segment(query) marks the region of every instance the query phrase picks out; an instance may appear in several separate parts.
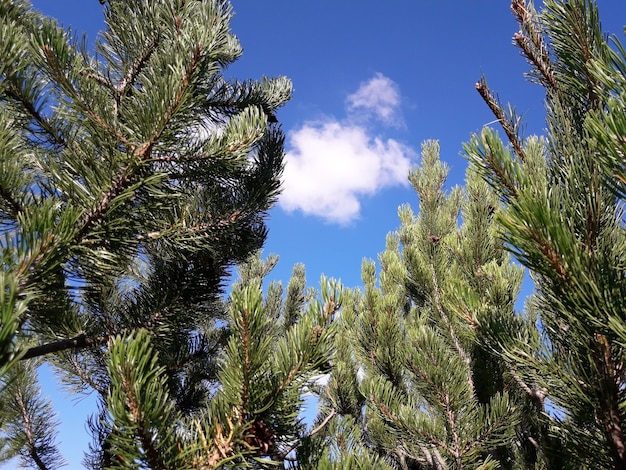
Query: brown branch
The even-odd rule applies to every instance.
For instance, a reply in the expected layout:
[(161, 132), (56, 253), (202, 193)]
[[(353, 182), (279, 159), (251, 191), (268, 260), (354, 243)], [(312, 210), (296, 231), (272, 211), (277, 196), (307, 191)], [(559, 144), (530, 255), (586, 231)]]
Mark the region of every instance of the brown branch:
[(554, 90), (558, 88), (556, 80), (549, 64), (545, 62), (545, 57), (538, 57), (529, 43), (531, 41), (529, 37), (517, 32), (514, 36), (515, 43), (519, 46), (527, 60), (531, 62), (538, 70), (548, 86)]
[(136, 425), (136, 430), (133, 432), (141, 444), (141, 449), (146, 457), (151, 468), (157, 470), (165, 470), (166, 468), (162, 460), (162, 456), (155, 446), (154, 430), (150, 430), (150, 423), (146, 423), (144, 414), (141, 409), (143, 404), (137, 394), (137, 389), (133, 386), (130, 369), (127, 367), (122, 367), (121, 381), (126, 397), (125, 401), (129, 411), (132, 416), (132, 420)]
[(205, 233), (206, 234), (216, 229), (223, 229), (232, 226), (246, 215), (239, 210), (235, 210), (232, 214), (209, 223), (202, 223), (188, 227), (184, 225), (184, 220), (178, 223), (183, 227), (178, 229), (174, 223), (171, 228), (163, 231), (153, 231), (146, 234), (145, 235), (139, 234), (135, 236), (135, 240), (155, 240), (167, 236), (171, 237), (176, 236), (193, 235)]
[(105, 397), (108, 392), (108, 388), (102, 387), (97, 381), (93, 379), (93, 375), (85, 371), (73, 355), (70, 355), (67, 359), (72, 368), (73, 373), (79, 377), (81, 381), (91, 387), (103, 397)]
[(511, 9), (520, 24), (528, 24), (532, 18), (531, 14), (528, 10), (526, 6), (526, 2), (523, 0), (512, 0), (511, 5)]
[(497, 166), (493, 153), (489, 147), (486, 159), (489, 164), (491, 169), (498, 179), (498, 180), (507, 190), (512, 197), (517, 197), (518, 190), (515, 186), (503, 172), (499, 164)]
[(450, 402), (450, 397), (447, 393), (444, 398), (443, 402), (445, 409), (446, 419), (448, 424), (448, 428), (452, 435), (452, 444), (455, 450), (451, 453), (456, 462), (457, 468), (462, 468), (462, 452), (460, 438), (457, 424), (455, 414)]
[(497, 99), (488, 88), (484, 75), (476, 84), (476, 88), (478, 92), (500, 123), (516, 153), (522, 162), (525, 162), (525, 157), (522, 144), (516, 131), (514, 123), (506, 116), (504, 111)]
[(109, 81), (103, 76), (93, 72), (81, 71), (80, 70), (79, 75), (92, 80), (111, 91), (115, 91), (115, 89)]
[(557, 251), (551, 243), (542, 239), (531, 230), (526, 230), (530, 239), (534, 241), (539, 247), (543, 255), (551, 264), (553, 271), (557, 273), (562, 281), (567, 283), (570, 279), (566, 266), (563, 264)]
[(16, 200), (8, 189), (1, 185), (0, 186), (0, 197), (5, 200), (5, 202), (9, 205), (12, 210), (12, 216), (16, 216), (20, 213), (24, 212), (23, 206)]
[[(165, 308), (156, 312), (144, 322), (137, 325), (114, 332), (100, 336), (89, 337), (82, 333), (72, 338), (65, 339), (37, 346), (34, 346), (24, 351), (18, 351), (9, 353), (11, 357), (19, 356), (19, 360), (24, 360), (70, 349), (82, 349), (102, 345), (107, 343), (111, 337), (120, 334), (126, 334), (132, 331), (140, 329), (149, 329), (154, 327), (168, 311), (167, 306)], [(0, 365), (6, 358), (5, 356), (0, 357)]]
[(190, 79), (191, 79), (200, 61), (201, 57), (202, 48), (199, 43), (193, 50), (190, 64), (187, 67), (181, 83), (174, 100), (165, 114), (160, 129), (155, 129), (149, 143), (145, 144), (151, 147), (159, 140), (169, 121), (181, 103), (185, 92), (188, 87)]
[(24, 354), (20, 358), (20, 360), (24, 360), (70, 349), (81, 349), (106, 344), (111, 336), (112, 335), (107, 335), (95, 337), (87, 337), (84, 333), (71, 338), (65, 339), (54, 342), (28, 348)]
[(323, 429), (328, 423), (337, 413), (335, 409), (332, 409), (330, 413), (324, 419), (320, 424), (313, 429), (305, 436), (301, 438), (294, 444), (285, 450), (278, 451), (278, 456), (283, 459), (292, 460), (287, 458), (290, 453), (296, 449), (303, 439), (312, 437)]
[(127, 87), (133, 86), (136, 78), (152, 55), (159, 43), (159, 35), (154, 35), (147, 43), (141, 54), (128, 70), (124, 78), (114, 87), (120, 97), (126, 93)]
[(76, 226), (80, 227), (74, 236), (73, 242), (77, 244), (80, 243), (90, 230), (104, 214), (112, 200), (123, 192), (131, 183), (133, 174), (129, 170), (127, 165), (118, 174), (108, 189), (93, 208), (84, 214), (78, 222)]
[(321, 429), (323, 429), (330, 420), (336, 414), (336, 410), (334, 408), (329, 414), (319, 425), (309, 432), (307, 437), (311, 437), (318, 433)]
[(508, 369), (508, 372), (521, 389), (527, 394), (535, 406), (538, 412), (544, 412), (544, 403), (547, 394), (540, 389), (536, 387), (532, 388), (522, 380), (516, 372), (511, 369)]
[(524, 0), (512, 0), (511, 4), (511, 8), (524, 34), (520, 32), (514, 35), (514, 40), (528, 61), (534, 65), (543, 77), (546, 83), (553, 89), (557, 89), (557, 83), (552, 72), (549, 54), (544, 42), (542, 34), (537, 31), (533, 16), (529, 10)]
[(27, 440), (26, 446), (27, 446), (29, 455), (37, 466), (38, 470), (48, 470), (48, 468), (37, 452), (36, 438), (35, 434), (36, 432), (33, 428), (31, 417), (24, 401), (24, 397), (21, 390), (17, 390), (16, 397), (21, 414), (24, 421), (25, 432)]
[(607, 338), (603, 334), (594, 334), (596, 352), (594, 359), (599, 376), (598, 398), (600, 406), (601, 420), (614, 465), (616, 469), (626, 469), (626, 444), (624, 432), (622, 428), (622, 414), (620, 410), (620, 391), (623, 385), (619, 379), (611, 351), (611, 347)]

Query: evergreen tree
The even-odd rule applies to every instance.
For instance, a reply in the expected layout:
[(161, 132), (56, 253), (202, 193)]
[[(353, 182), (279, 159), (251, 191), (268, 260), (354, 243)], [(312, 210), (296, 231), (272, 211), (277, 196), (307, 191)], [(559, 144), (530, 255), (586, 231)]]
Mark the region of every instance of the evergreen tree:
[(522, 29), (514, 39), (531, 65), (530, 78), (546, 90), (547, 139), (523, 138), (519, 130), (519, 118), (501, 106), (483, 79), (477, 85), (478, 90), (501, 123), (510, 145), (506, 146), (495, 131), (486, 128), (467, 145), (466, 152), (498, 194), (507, 208), (497, 216), (506, 245), (520, 262), (532, 270), (537, 290), (531, 306), (538, 316), (538, 323), (524, 335), (502, 332), (494, 338), (504, 358), (515, 367), (537, 405), (544, 413), (542, 448), (553, 468), (626, 468), (626, 439), (624, 435), (626, 332), (624, 320), (626, 236), (623, 223), (625, 106), (626, 56), (620, 42), (613, 37), (613, 49), (602, 31), (596, 3), (590, 0), (544, 1), (544, 11), (537, 13), (532, 4), (521, 0), (513, 0), (512, 7)]
[(532, 407), (505, 363), (494, 354), (485, 325), (499, 324), (512, 326), (518, 323), (514, 308), (523, 276), (522, 268), (512, 265), (495, 230), (493, 218), (498, 209), (498, 199), (472, 168), (468, 171), (466, 187), (444, 191), (448, 169), (440, 160), (438, 143), (430, 141), (422, 145), (422, 166), (410, 172), (409, 179), (419, 197), (419, 212), (416, 216), (407, 204), (399, 209), (402, 226), (388, 237), (386, 250), (379, 256), (380, 272), (377, 279), (374, 261), (363, 261), (364, 291), (347, 292), (338, 322), (332, 371), (328, 385), (319, 391), (324, 405), (318, 422), (329, 421), (327, 432), (318, 437), (329, 450), (316, 450), (314, 443), (303, 449), (303, 460), (322, 462), (321, 468), (398, 468), (406, 469), (531, 468), (540, 460), (530, 442), (538, 432)]
[[(263, 466), (271, 460), (284, 460), (302, 435), (297, 418), (298, 402), (309, 377), (324, 365), (338, 293), (324, 283), (324, 305), (304, 296), (302, 268), (298, 270), (283, 306), (279, 287), (271, 287), (264, 302), (260, 280), (270, 267), (251, 263), (226, 304), (222, 299), (225, 275), (261, 247), (266, 235), (264, 215), (276, 198), (283, 166), (283, 135), (273, 113), (291, 96), (291, 83), (283, 77), (241, 81), (224, 79), (222, 71), (242, 54), (241, 47), (228, 26), (233, 13), (227, 0), (105, 1), (105, 30), (98, 36), (92, 52), (75, 34), (33, 10), (26, 1), (0, 0), (0, 208), (3, 266), (0, 276), (0, 457), (20, 454), (36, 468), (57, 468), (62, 462), (52, 441), (54, 425), (48, 404), (40, 398), (35, 370), (38, 359), (53, 364), (64, 384), (79, 392), (97, 391), (102, 406), (90, 423), (96, 437), (87, 463), (93, 467), (201, 468)], [(22, 396), (23, 408), (13, 406)]]
[(145, 330), (113, 340), (105, 363), (110, 384), (99, 422), (93, 426), (103, 440), (95, 444), (90, 461), (92, 467), (124, 467), (131, 461), (148, 468), (272, 468), (288, 459), (292, 452), (307, 435), (299, 415), (302, 398), (314, 378), (325, 371), (333, 335), (332, 320), (341, 303), (340, 287), (335, 281), (322, 279), (321, 302), (314, 291), (305, 289), (304, 266), (296, 266), (285, 296), (280, 283), (270, 283), (264, 299), (262, 281), (278, 261), (275, 256), (264, 261), (254, 258), (240, 267), (241, 278), (234, 286), (226, 306), (228, 333), (223, 352), (217, 363), (215, 378), (206, 387), (211, 396), (199, 402), (194, 412), (187, 412), (176, 402), (178, 397), (168, 383), (169, 370), (163, 365), (154, 341)]

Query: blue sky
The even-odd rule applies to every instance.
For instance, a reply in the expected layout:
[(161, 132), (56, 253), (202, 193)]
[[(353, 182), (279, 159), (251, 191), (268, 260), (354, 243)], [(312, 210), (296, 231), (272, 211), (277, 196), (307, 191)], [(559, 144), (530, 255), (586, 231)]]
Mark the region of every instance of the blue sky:
[[(398, 227), (397, 207), (405, 202), (417, 207), (415, 195), (406, 182), (407, 169), (419, 162), (420, 144), (427, 139), (439, 139), (443, 158), (452, 168), (449, 184), (462, 184), (467, 162), (459, 155), (464, 141), (494, 119), (474, 89), (475, 83), (484, 72), (491, 89), (499, 94), (503, 102), (511, 102), (524, 117), (526, 134), (541, 133), (544, 126), (542, 89), (525, 81), (526, 62), (510, 42), (518, 28), (505, 0), (443, 1), (381, 0), (232, 0), (236, 14), (231, 26), (244, 48), (244, 56), (224, 72), (227, 77), (248, 78), (285, 75), (293, 80), (295, 92), (292, 101), (277, 114), (287, 135), (287, 160), (283, 194), (267, 220), (270, 230), (264, 253), (277, 253), (281, 260), (271, 278), (287, 282), (294, 262), (305, 263), (309, 284), (316, 286), (322, 273), (339, 279), (348, 287), (360, 286), (360, 266), (363, 258), (375, 258), (384, 247), (386, 234)], [(91, 400), (76, 402), (63, 399), (52, 378), (46, 375), (44, 383), (59, 412), (61, 450), (69, 464), (67, 468), (79, 468), (88, 440), (84, 424), (86, 415), (94, 408)], [(78, 32), (85, 31), (91, 41), (102, 26), (102, 8), (97, 0), (34, 0), (33, 5)], [(605, 31), (621, 34), (626, 20), (626, 3), (621, 0), (598, 0)]]

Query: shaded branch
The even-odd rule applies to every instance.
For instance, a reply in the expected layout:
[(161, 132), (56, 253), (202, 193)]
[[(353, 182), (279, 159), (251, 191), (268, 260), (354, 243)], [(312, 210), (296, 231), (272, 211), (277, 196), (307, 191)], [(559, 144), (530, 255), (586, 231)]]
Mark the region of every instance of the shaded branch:
[(106, 344), (111, 336), (112, 335), (106, 335), (94, 337), (87, 337), (84, 333), (71, 338), (28, 348), (20, 358), (20, 360), (24, 360), (49, 354), (64, 351), (70, 349), (81, 349)]
[(20, 103), (22, 106), (44, 132), (45, 131), (49, 141), (54, 145), (59, 146), (64, 148), (67, 147), (67, 143), (51, 124), (45, 116), (38, 111), (34, 103), (25, 96), (15, 81), (12, 81), (10, 85), (4, 91), (6, 96)]
[(26, 406), (25, 398), (21, 390), (18, 390), (16, 394), (16, 399), (24, 424), (24, 431), (27, 441), (26, 445), (27, 447), (29, 456), (37, 466), (38, 470), (48, 470), (48, 468), (40, 456), (37, 451), (36, 436), (36, 432), (33, 428), (33, 425), (30, 414)]
[(11, 193), (8, 188), (4, 187), (5, 186), (0, 185), (0, 196), (8, 205), (12, 210), (13, 216), (17, 216), (17, 214), (24, 212), (24, 208), (21, 203), (16, 200)]
[[(167, 307), (157, 312), (150, 318), (144, 322), (135, 326), (100, 336), (89, 337), (82, 333), (72, 338), (65, 339), (29, 348), (25, 351), (18, 351), (9, 353), (11, 357), (20, 356), (20, 360), (23, 360), (63, 351), (70, 349), (82, 349), (106, 344), (113, 336), (120, 334), (126, 334), (130, 332), (144, 328), (149, 329), (155, 326), (164, 314), (169, 309)], [(0, 364), (7, 359), (8, 354), (0, 357)]]

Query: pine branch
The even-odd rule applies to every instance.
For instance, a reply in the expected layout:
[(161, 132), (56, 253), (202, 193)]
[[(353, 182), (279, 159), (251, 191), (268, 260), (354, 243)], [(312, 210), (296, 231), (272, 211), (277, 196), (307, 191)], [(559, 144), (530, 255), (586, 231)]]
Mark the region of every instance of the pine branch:
[(123, 193), (132, 183), (135, 175), (129, 167), (125, 166), (120, 171), (109, 187), (100, 198), (94, 206), (81, 217), (77, 224), (79, 228), (72, 239), (73, 244), (80, 244), (87, 235), (92, 227), (100, 221), (108, 208), (112, 200)]
[[(140, 164), (132, 167), (126, 166), (121, 169), (109, 188), (91, 210), (84, 214), (78, 224), (79, 228), (73, 239), (74, 244), (80, 243), (89, 230), (101, 219), (112, 201), (131, 185), (135, 179), (137, 170), (150, 158), (153, 147), (159, 140), (169, 121), (180, 104), (191, 79), (200, 60), (201, 47), (198, 45), (193, 51), (191, 64), (187, 68), (174, 100), (170, 105), (161, 122), (160, 126), (156, 128), (148, 141), (139, 146), (129, 145)], [(91, 113), (96, 121), (106, 129), (110, 128), (95, 113)], [(114, 131), (123, 143), (128, 144), (125, 138)]]
[(432, 274), (433, 290), (433, 298), (436, 309), (445, 325), (448, 329), (455, 348), (463, 361), (467, 365), (466, 378), (472, 396), (475, 396), (475, 387), (471, 370), (471, 358), (460, 342), (457, 336), (453, 326), (444, 310), (441, 301), (441, 295), (434, 260), (430, 259), (430, 266)]
[(558, 88), (556, 80), (548, 64), (543, 59), (543, 57), (538, 57), (534, 52), (531, 46), (531, 39), (520, 33), (515, 33), (514, 40), (523, 52), (524, 56), (534, 65), (552, 90), (557, 90)]
[(241, 336), (243, 352), (242, 377), (241, 403), (239, 407), (239, 417), (245, 417), (244, 413), (248, 405), (248, 394), (249, 392), (248, 387), (250, 378), (252, 374), (250, 352), (250, 334), (247, 315), (250, 313), (249, 312), (243, 312), (246, 317), (241, 323)]
[(507, 423), (509, 417), (513, 414), (513, 410), (510, 407), (505, 414), (501, 416), (493, 422), (489, 423), (489, 424), (473, 441), (468, 443), (462, 450), (462, 454), (468, 454), (474, 449), (480, 446), (489, 440), (492, 436), (499, 426)]
[(141, 330), (130, 335), (117, 336), (110, 341), (107, 369), (111, 379), (111, 384), (107, 398), (107, 405), (111, 419), (108, 439), (111, 453), (119, 456), (127, 462), (138, 462), (140, 466), (161, 470), (180, 467), (181, 461), (185, 456), (179, 434), (171, 427), (181, 420), (171, 398), (164, 367), (159, 365), (158, 352), (153, 349), (150, 343), (150, 333), (146, 330)]
[(622, 414), (619, 396), (624, 387), (622, 383), (617, 376), (614, 363), (611, 352), (611, 347), (606, 337), (600, 334), (595, 334), (594, 338), (596, 342), (595, 349), (597, 350), (597, 354), (593, 356), (596, 367), (600, 375), (599, 406), (601, 415), (600, 417), (610, 448), (613, 460), (616, 468), (626, 468), (626, 445), (624, 432), (622, 426)]
[(337, 413), (336, 409), (333, 408), (328, 415), (324, 418), (320, 424), (310, 431), (304, 436), (298, 439), (296, 443), (290, 446), (288, 449), (280, 451), (279, 456), (281, 459), (292, 460), (287, 458), (287, 456), (298, 447), (303, 440), (311, 438), (324, 429), (324, 428)]
[(94, 337), (88, 337), (84, 334), (81, 334), (74, 337), (38, 346), (31, 347), (26, 350), (21, 357), (21, 360), (25, 360), (71, 349), (83, 349), (105, 344), (108, 342), (111, 335), (107, 335)]
[(528, 396), (531, 400), (535, 406), (538, 412), (544, 412), (544, 404), (546, 396), (546, 393), (536, 387), (532, 388), (521, 379), (518, 374), (511, 369), (507, 367), (507, 371), (518, 385)]
[[(447, 449), (455, 460), (456, 462), (457, 468), (462, 468), (462, 452), (458, 427), (455, 414), (450, 402), (450, 396), (446, 394), (442, 400), (445, 411), (445, 413), (447, 424), (447, 430), (451, 433), (452, 441), (452, 447)], [(472, 387), (472, 391), (474, 394), (474, 390)]]
[(506, 115), (502, 107), (495, 96), (491, 92), (487, 85), (484, 75), (476, 84), (476, 88), (480, 95), (491, 110), (500, 123), (516, 153), (522, 162), (525, 162), (525, 157), (521, 140), (520, 140), (516, 129), (517, 125), (510, 120)]
[(533, 64), (540, 73), (544, 80), (543, 81), (553, 90), (557, 90), (557, 83), (553, 73), (549, 53), (542, 35), (536, 28), (534, 22), (534, 18), (527, 6), (525, 0), (512, 0), (511, 8), (521, 28), (527, 34), (519, 33), (515, 33), (514, 38), (515, 43), (519, 46), (523, 54), (531, 64)]
[(22, 107), (45, 132), (48, 137), (48, 140), (54, 145), (62, 149), (67, 147), (67, 142), (57, 131), (43, 114), (41, 114), (33, 102), (26, 97), (15, 81), (11, 81), (8, 87), (3, 90), (6, 96), (18, 102)]
[(135, 435), (139, 437), (141, 448), (146, 457), (151, 469), (156, 470), (168, 470), (168, 467), (162, 459), (160, 452), (154, 446), (154, 435), (150, 427), (150, 423), (146, 423), (141, 409), (141, 405), (135, 392), (135, 384), (130, 382), (127, 377), (122, 376), (122, 385), (126, 394), (128, 406), (136, 427)]
[(446, 442), (442, 441), (434, 435), (431, 434), (422, 428), (416, 429), (417, 428), (408, 429), (403, 421), (392, 413), (390, 409), (383, 403), (376, 399), (376, 397), (372, 395), (370, 398), (371, 401), (385, 418), (393, 423), (398, 428), (411, 433), (418, 434), (421, 439), (430, 444), (436, 447), (440, 447), (451, 455), (455, 453)]
[[(50, 343), (32, 347), (24, 351), (11, 352), (9, 357), (20, 356), (20, 360), (25, 360), (71, 349), (78, 350), (98, 346), (107, 343), (114, 335), (124, 335), (142, 329), (149, 329), (155, 326), (167, 311), (167, 308), (157, 312), (150, 318), (146, 321), (131, 328), (127, 328), (100, 336), (89, 337), (82, 333), (72, 338), (65, 339)], [(8, 358), (3, 356), (0, 359), (0, 363)]]
[(26, 407), (25, 397), (24, 396), (21, 389), (17, 389), (15, 396), (24, 425), (24, 430), (27, 441), (26, 444), (29, 456), (37, 466), (38, 470), (49, 470), (37, 451), (36, 434), (31, 418), (30, 414)]
[(121, 81), (115, 86), (115, 90), (117, 93), (117, 102), (121, 101), (121, 97), (126, 95), (128, 88), (133, 89), (136, 78), (147, 63), (155, 51), (159, 43), (160, 36), (155, 34), (150, 39), (145, 46), (140, 55), (131, 66)]
[(9, 205), (12, 210), (12, 215), (15, 219), (18, 214), (24, 213), (24, 208), (21, 203), (16, 200), (11, 193), (9, 189), (1, 185), (0, 186), (0, 197)]
[(236, 210), (227, 216), (220, 218), (213, 223), (199, 224), (192, 226), (184, 226), (184, 220), (181, 224), (183, 225), (182, 229), (174, 225), (169, 229), (162, 231), (156, 231), (150, 232), (144, 235), (139, 234), (134, 237), (138, 240), (154, 240), (165, 237), (181, 237), (187, 235), (195, 235), (226, 228), (234, 226), (244, 218), (244, 214), (240, 210)]
[(105, 397), (108, 390), (96, 381), (95, 381), (91, 375), (87, 374), (81, 366), (73, 355), (69, 355), (71, 356), (66, 359), (71, 366), (72, 372), (78, 376), (82, 382), (86, 384), (94, 390), (99, 393), (101, 397)]
[(197, 67), (199, 66), (202, 55), (202, 46), (199, 44), (193, 49), (190, 63), (187, 65), (185, 73), (179, 86), (175, 98), (166, 111), (163, 117), (160, 128), (155, 129), (150, 141), (146, 143), (136, 151), (142, 153), (144, 160), (149, 153), (142, 150), (145, 149), (149, 150), (157, 143), (170, 120), (181, 103), (185, 93), (189, 86), (191, 79), (196, 72)]

